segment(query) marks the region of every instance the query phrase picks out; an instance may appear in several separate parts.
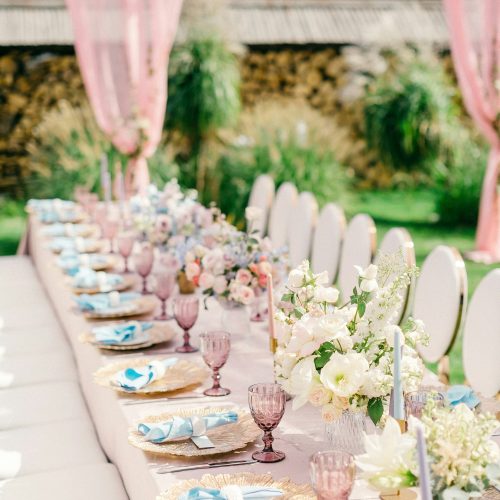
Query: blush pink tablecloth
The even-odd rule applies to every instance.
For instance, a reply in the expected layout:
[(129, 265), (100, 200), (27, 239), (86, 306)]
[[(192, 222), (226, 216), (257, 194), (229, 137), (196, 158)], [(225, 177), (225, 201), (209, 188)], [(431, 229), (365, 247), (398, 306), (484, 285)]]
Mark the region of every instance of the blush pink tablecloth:
[[(48, 240), (40, 234), (38, 222), (31, 216), (28, 241), (29, 251), (41, 279), (73, 348), (78, 367), (79, 379), (102, 446), (110, 461), (118, 467), (129, 496), (133, 500), (155, 499), (156, 495), (179, 480), (199, 477), (209, 472), (214, 474), (250, 472), (259, 473), (270, 473), (276, 478), (289, 477), (298, 483), (309, 482), (308, 463), (309, 457), (313, 452), (328, 448), (324, 435), (324, 430), (318, 410), (308, 406), (294, 412), (289, 402), (283, 419), (275, 434), (275, 448), (284, 451), (288, 457), (278, 464), (253, 464), (246, 466), (218, 468), (211, 471), (207, 469), (173, 474), (157, 474), (154, 467), (159, 464), (187, 464), (184, 459), (164, 458), (147, 454), (129, 444), (127, 440), (127, 430), (143, 416), (159, 413), (181, 407), (234, 404), (247, 408), (247, 387), (255, 382), (269, 382), (273, 380), (272, 357), (268, 349), (267, 325), (253, 322), (251, 336), (246, 338), (233, 331), (233, 344), (228, 363), (221, 371), (223, 384), (233, 391), (227, 398), (203, 400), (183, 404), (175, 403), (156, 403), (126, 406), (122, 403), (126, 398), (109, 389), (96, 385), (93, 380), (93, 373), (102, 366), (120, 358), (113, 354), (105, 355), (93, 346), (81, 343), (77, 338), (93, 325), (75, 310), (67, 278), (55, 264), (55, 257), (47, 247)], [(221, 310), (214, 301), (208, 311), (201, 310), (199, 320), (193, 329), (193, 343), (198, 344), (197, 334), (204, 330), (220, 328)], [(250, 458), (253, 451), (263, 444), (259, 441), (234, 454), (211, 458), (207, 461)], [(357, 481), (351, 498), (378, 498), (378, 494), (362, 481)], [(181, 332), (173, 321), (168, 324), (180, 333), (170, 345), (181, 343)], [(200, 353), (179, 356), (201, 361)]]

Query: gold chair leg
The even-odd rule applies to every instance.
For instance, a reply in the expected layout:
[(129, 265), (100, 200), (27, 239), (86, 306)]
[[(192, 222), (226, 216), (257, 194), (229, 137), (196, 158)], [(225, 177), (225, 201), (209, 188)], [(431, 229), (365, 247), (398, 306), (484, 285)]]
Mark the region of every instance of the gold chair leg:
[(449, 385), (450, 381), (450, 370), (449, 357), (450, 356), (446, 355), (442, 357), (438, 363), (438, 378), (440, 382), (446, 385)]

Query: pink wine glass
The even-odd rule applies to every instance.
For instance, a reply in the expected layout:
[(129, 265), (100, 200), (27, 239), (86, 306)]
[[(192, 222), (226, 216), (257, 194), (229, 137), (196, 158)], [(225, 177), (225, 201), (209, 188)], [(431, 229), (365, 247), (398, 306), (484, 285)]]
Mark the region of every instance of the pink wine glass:
[(109, 253), (114, 253), (113, 248), (113, 241), (116, 236), (118, 232), (119, 226), (119, 220), (117, 219), (106, 217), (102, 222), (102, 229), (103, 237), (109, 240), (109, 249), (110, 247)]
[(231, 337), (230, 333), (222, 331), (203, 332), (200, 336), (200, 345), (202, 356), (205, 362), (213, 370), (213, 386), (203, 392), (208, 396), (224, 396), (230, 394), (230, 389), (220, 387), (220, 375), (219, 370), (226, 362), (229, 356), (231, 341)]
[(120, 233), (117, 237), (118, 250), (120, 254), (124, 260), (124, 273), (128, 273), (130, 271), (128, 265), (128, 260), (132, 252), (135, 241), (135, 236), (133, 233), (129, 233), (123, 232), (125, 233)]
[(156, 282), (154, 290), (155, 294), (161, 302), (161, 310), (160, 315), (154, 318), (155, 320), (164, 321), (168, 320), (173, 319), (172, 316), (168, 315), (166, 309), (166, 302), (170, 297), (175, 287), (176, 281), (176, 275), (167, 269), (163, 269), (156, 274)]
[(151, 245), (147, 244), (144, 244), (138, 253), (134, 255), (134, 265), (137, 272), (141, 277), (143, 281), (142, 293), (143, 295), (148, 294), (147, 285), (147, 278), (151, 271), (153, 266), (154, 256), (154, 251)]
[(174, 304), (174, 317), (178, 324), (184, 331), (184, 337), (183, 335), (184, 344), (174, 350), (180, 353), (189, 353), (198, 351), (199, 350), (190, 344), (190, 336), (189, 331), (197, 321), (199, 309), (199, 298), (193, 294), (188, 296), (181, 296), (176, 298)]
[(248, 397), (249, 405), (253, 419), (256, 423), (264, 432), (263, 440), (264, 444), (264, 449), (253, 453), (252, 458), (260, 462), (269, 463), (281, 461), (285, 458), (285, 453), (280, 451), (275, 451), (272, 446), (274, 439), (271, 432), (276, 428), (281, 420), (285, 410), (286, 394), (281, 385), (270, 383), (259, 383), (249, 387), (248, 392)]
[(330, 451), (318, 452), (312, 455), (310, 459), (310, 475), (312, 484), (319, 500), (347, 500), (352, 490), (355, 476), (355, 465), (353, 455), (344, 451), (336, 450)]

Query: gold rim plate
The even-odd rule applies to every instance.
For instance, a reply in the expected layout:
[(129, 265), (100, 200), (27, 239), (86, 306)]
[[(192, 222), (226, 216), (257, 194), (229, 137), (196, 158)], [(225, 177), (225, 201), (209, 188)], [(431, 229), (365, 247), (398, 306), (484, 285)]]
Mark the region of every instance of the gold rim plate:
[[(130, 288), (134, 286), (136, 282), (134, 276), (130, 275), (125, 275), (122, 282), (111, 287), (107, 292), (114, 291), (123, 291)], [(75, 294), (94, 294), (101, 293), (101, 291), (98, 287), (92, 288), (86, 288), (72, 287), (72, 292)]]
[(123, 309), (124, 310), (101, 312), (103, 311), (85, 311), (84, 316), (89, 319), (93, 319), (98, 320), (107, 319), (122, 318), (145, 315), (150, 313), (154, 310), (155, 302), (152, 297), (141, 297), (130, 301), (131, 308)]

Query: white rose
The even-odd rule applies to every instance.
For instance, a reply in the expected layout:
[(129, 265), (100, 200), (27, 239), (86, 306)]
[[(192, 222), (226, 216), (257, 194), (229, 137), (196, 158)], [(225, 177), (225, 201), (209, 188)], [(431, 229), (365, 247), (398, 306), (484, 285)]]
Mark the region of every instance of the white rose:
[(361, 291), (369, 293), (373, 292), (378, 289), (378, 284), (376, 280), (374, 279), (362, 279), (360, 285)]
[(326, 287), (320, 286), (315, 289), (314, 294), (314, 298), (317, 302), (321, 302), (334, 303), (338, 300), (339, 296), (339, 291), (332, 287)]
[(220, 295), (221, 294), (227, 289), (227, 283), (226, 279), (222, 276), (216, 276), (214, 280), (213, 285), (213, 289), (215, 293)]
[(297, 269), (293, 269), (290, 273), (288, 277), (288, 286), (292, 289), (298, 289), (302, 287), (304, 283), (305, 277), (304, 273), (301, 271)]
[(377, 276), (378, 271), (378, 267), (374, 264), (370, 264), (367, 268), (363, 270), (360, 266), (354, 266), (356, 269), (360, 277), (367, 280), (375, 280)]
[(215, 279), (213, 275), (210, 273), (206, 272), (202, 272), (199, 278), (199, 285), (202, 290), (206, 290), (212, 288), (214, 284)]
[(314, 361), (315, 357), (314, 356), (310, 356), (299, 361), (292, 370), (290, 376), (290, 393), (295, 396), (292, 405), (293, 409), (295, 410), (307, 403), (310, 390), (313, 385), (317, 385), (319, 382), (319, 375), (315, 367)]
[(341, 354), (334, 352), (329, 361), (323, 368), (321, 372), (320, 379), (324, 386), (331, 390), (336, 395), (342, 397), (350, 397), (359, 391), (365, 380), (365, 376), (369, 368), (369, 364), (363, 355), (359, 353)]

